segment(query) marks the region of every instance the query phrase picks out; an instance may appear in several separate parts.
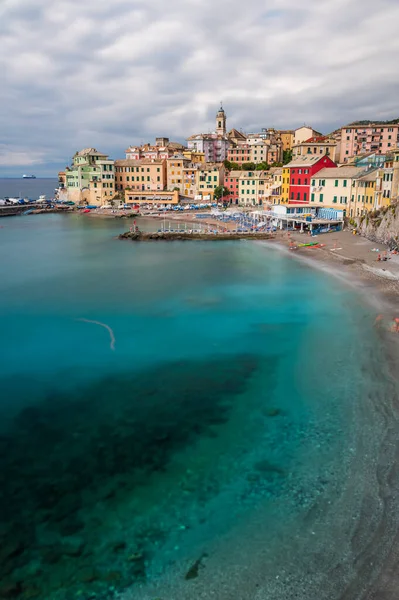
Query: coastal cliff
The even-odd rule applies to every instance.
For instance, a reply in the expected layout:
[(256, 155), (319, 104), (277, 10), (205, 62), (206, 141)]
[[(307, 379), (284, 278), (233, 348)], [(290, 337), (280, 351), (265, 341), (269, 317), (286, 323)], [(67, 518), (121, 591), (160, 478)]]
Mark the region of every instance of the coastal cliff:
[(355, 220), (351, 220), (351, 224), (355, 226), (361, 235), (374, 242), (386, 244), (391, 250), (395, 249), (399, 249), (399, 204), (396, 203), (376, 211), (371, 212)]

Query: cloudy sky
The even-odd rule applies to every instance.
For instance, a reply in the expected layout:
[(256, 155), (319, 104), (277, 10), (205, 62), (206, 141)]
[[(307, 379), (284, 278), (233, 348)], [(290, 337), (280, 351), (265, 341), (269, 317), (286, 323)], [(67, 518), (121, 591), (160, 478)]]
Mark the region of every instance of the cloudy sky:
[(399, 77), (398, 0), (168, 0), (0, 0), (0, 177), (30, 171), (40, 175), (53, 175), (67, 164), (75, 151), (91, 145), (115, 158), (122, 157), (128, 144), (151, 141), (158, 134), (180, 142), (193, 133), (213, 130), (215, 113), (222, 99), (228, 118), (228, 126), (252, 132), (268, 126), (289, 128), (308, 123), (324, 133), (357, 118), (399, 118)]

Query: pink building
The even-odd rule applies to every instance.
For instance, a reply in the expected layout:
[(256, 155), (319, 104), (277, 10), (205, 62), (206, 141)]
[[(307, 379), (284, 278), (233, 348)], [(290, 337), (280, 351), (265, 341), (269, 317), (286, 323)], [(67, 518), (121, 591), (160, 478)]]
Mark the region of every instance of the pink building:
[(389, 124), (373, 123), (366, 126), (352, 125), (341, 128), (341, 140), (340, 163), (346, 162), (352, 157), (361, 154), (373, 152), (377, 154), (384, 155), (391, 151), (399, 143), (399, 124)]

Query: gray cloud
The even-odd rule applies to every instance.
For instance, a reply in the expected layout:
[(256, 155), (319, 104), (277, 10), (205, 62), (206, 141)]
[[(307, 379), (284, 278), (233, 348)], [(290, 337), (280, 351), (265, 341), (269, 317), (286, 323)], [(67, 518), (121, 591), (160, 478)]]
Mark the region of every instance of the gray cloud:
[(294, 127), (307, 122), (324, 133), (357, 118), (393, 118), (399, 116), (396, 99), (399, 91), (396, 69), (399, 57), (399, 42), (396, 31), (399, 13), (397, 0), (322, 0), (272, 0), (263, 4), (256, 0), (169, 0), (167, 4), (161, 0), (115, 0), (111, 3), (94, 0), (3, 0), (0, 4), (0, 71), (3, 75), (0, 90), (0, 174), (20, 173), (23, 167), (34, 166), (35, 172), (45, 174), (66, 164), (77, 149), (93, 145), (115, 157), (121, 157), (128, 144), (151, 141), (158, 133), (179, 141), (196, 132), (212, 130), (220, 99), (224, 102), (229, 126), (253, 131), (265, 126)]

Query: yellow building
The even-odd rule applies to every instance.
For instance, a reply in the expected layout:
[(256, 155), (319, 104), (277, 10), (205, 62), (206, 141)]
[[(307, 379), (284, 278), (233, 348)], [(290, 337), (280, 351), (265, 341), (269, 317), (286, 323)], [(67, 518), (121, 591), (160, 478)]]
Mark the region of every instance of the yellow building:
[(282, 172), (281, 198), (281, 202), (284, 203), (288, 203), (289, 199), (290, 179), (290, 169), (286, 167), (283, 167)]
[(371, 211), (375, 210), (375, 198), (377, 174), (378, 169), (376, 169), (362, 176), (355, 180), (352, 190), (351, 200), (349, 205), (348, 216), (353, 217), (361, 216)]
[(197, 174), (198, 168), (201, 164), (196, 164), (190, 163), (183, 168), (183, 194), (186, 196), (192, 197), (194, 198), (197, 194)]
[(212, 200), (215, 188), (224, 184), (224, 175), (225, 169), (223, 163), (205, 163), (207, 164), (197, 166), (196, 177), (196, 200)]
[(191, 163), (205, 163), (205, 153), (203, 152), (191, 150), (187, 149), (182, 152), (183, 156), (188, 159)]
[(272, 194), (273, 184), (273, 176), (267, 171), (243, 171), (239, 178), (239, 204), (246, 206), (256, 206), (263, 205), (270, 202), (270, 198)]
[(364, 169), (352, 166), (344, 166), (333, 168), (324, 168), (312, 176), (310, 191), (310, 204), (313, 206), (323, 206), (327, 208), (333, 208), (346, 210), (348, 215), (352, 196), (356, 186), (356, 178), (360, 177), (363, 172), (364, 174)]
[(184, 189), (183, 175), (183, 171), (185, 166), (189, 164), (190, 160), (183, 155), (179, 153), (171, 157), (166, 160), (167, 166), (167, 189), (172, 190), (176, 189), (182, 194)]
[(272, 195), (270, 201), (274, 204), (280, 204), (282, 200), (282, 189), (283, 171), (283, 167), (272, 167), (268, 172), (271, 176), (273, 180), (272, 191)]
[(294, 143), (295, 132), (292, 130), (279, 130), (278, 132), (280, 136), (282, 144), (282, 151), (291, 150), (292, 147)]

